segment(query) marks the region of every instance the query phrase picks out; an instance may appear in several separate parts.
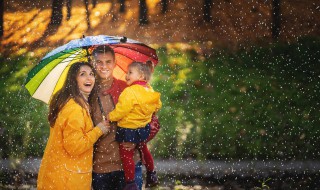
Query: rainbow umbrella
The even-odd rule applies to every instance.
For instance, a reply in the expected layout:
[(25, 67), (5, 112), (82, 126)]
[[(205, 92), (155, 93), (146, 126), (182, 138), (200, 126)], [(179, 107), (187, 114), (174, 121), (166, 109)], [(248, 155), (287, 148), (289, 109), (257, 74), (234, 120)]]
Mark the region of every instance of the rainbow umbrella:
[(108, 45), (114, 49), (115, 53), (117, 66), (114, 71), (114, 77), (123, 80), (127, 70), (127, 66), (134, 61), (139, 61), (144, 62), (149, 60), (156, 64), (158, 63), (158, 58), (155, 50), (152, 48), (140, 42), (124, 37), (110, 36), (101, 35), (97, 36), (89, 36), (79, 39), (73, 40), (64, 45), (57, 48), (48, 53), (27, 75), (25, 83), (25, 88), (28, 90), (32, 97), (40, 100), (48, 104), (53, 94), (60, 90), (64, 83), (68, 70), (73, 63), (80, 61), (88, 61), (90, 56), (89, 55), (96, 46), (103, 45)]

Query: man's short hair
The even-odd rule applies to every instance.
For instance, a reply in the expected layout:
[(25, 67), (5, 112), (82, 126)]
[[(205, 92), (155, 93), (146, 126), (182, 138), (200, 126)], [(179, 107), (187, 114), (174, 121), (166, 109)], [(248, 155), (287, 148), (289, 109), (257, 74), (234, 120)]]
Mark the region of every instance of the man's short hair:
[(111, 46), (105, 45), (101, 45), (97, 47), (92, 51), (92, 55), (93, 57), (97, 54), (104, 54), (110, 52), (115, 60), (115, 53), (113, 49), (114, 48), (109, 47)]

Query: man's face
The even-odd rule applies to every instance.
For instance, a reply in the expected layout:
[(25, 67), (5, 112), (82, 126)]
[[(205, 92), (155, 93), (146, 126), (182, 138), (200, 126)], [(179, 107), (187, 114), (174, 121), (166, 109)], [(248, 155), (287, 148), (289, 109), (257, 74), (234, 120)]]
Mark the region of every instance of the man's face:
[(104, 53), (99, 53), (94, 55), (93, 58), (93, 64), (96, 70), (98, 77), (102, 79), (111, 79), (113, 76), (113, 71), (115, 67), (116, 66), (115, 61), (112, 55), (112, 53), (108, 52)]

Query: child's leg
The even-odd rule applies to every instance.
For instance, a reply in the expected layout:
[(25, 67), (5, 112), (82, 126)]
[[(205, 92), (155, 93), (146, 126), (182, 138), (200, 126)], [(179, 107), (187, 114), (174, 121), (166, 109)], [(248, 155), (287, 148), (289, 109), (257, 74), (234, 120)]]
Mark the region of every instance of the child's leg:
[(126, 183), (129, 183), (134, 181), (135, 179), (135, 164), (133, 159), (134, 151), (136, 149), (132, 148), (127, 148), (127, 146), (125, 146), (125, 143), (120, 143), (119, 147), (120, 151), (120, 155), (123, 165), (124, 172), (125, 174), (125, 179)]
[(154, 161), (152, 156), (150, 152), (147, 147), (146, 143), (140, 143), (139, 146), (138, 146), (141, 152), (145, 162), (146, 170), (147, 168), (146, 183), (146, 187), (153, 187), (158, 185), (158, 179), (156, 173), (156, 171), (154, 171)]
[(152, 156), (148, 148), (146, 142), (145, 144), (144, 142), (139, 144), (139, 148), (142, 153), (142, 155), (145, 161), (145, 165), (148, 172), (149, 170), (149, 172), (154, 171), (154, 161)]

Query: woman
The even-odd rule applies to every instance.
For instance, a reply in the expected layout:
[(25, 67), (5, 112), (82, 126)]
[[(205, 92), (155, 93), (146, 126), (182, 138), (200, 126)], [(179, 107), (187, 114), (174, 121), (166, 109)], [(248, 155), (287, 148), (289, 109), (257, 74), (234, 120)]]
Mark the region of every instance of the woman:
[(50, 124), (50, 134), (41, 164), (38, 176), (38, 180), (37, 189), (84, 189), (88, 190), (91, 189), (93, 146), (100, 136), (108, 132), (109, 128), (104, 120), (94, 127), (90, 116), (90, 107), (88, 102), (95, 93), (95, 76), (93, 68), (88, 62), (77, 62), (72, 65), (69, 70), (66, 81), (62, 89), (53, 96), (50, 103), (48, 119)]

